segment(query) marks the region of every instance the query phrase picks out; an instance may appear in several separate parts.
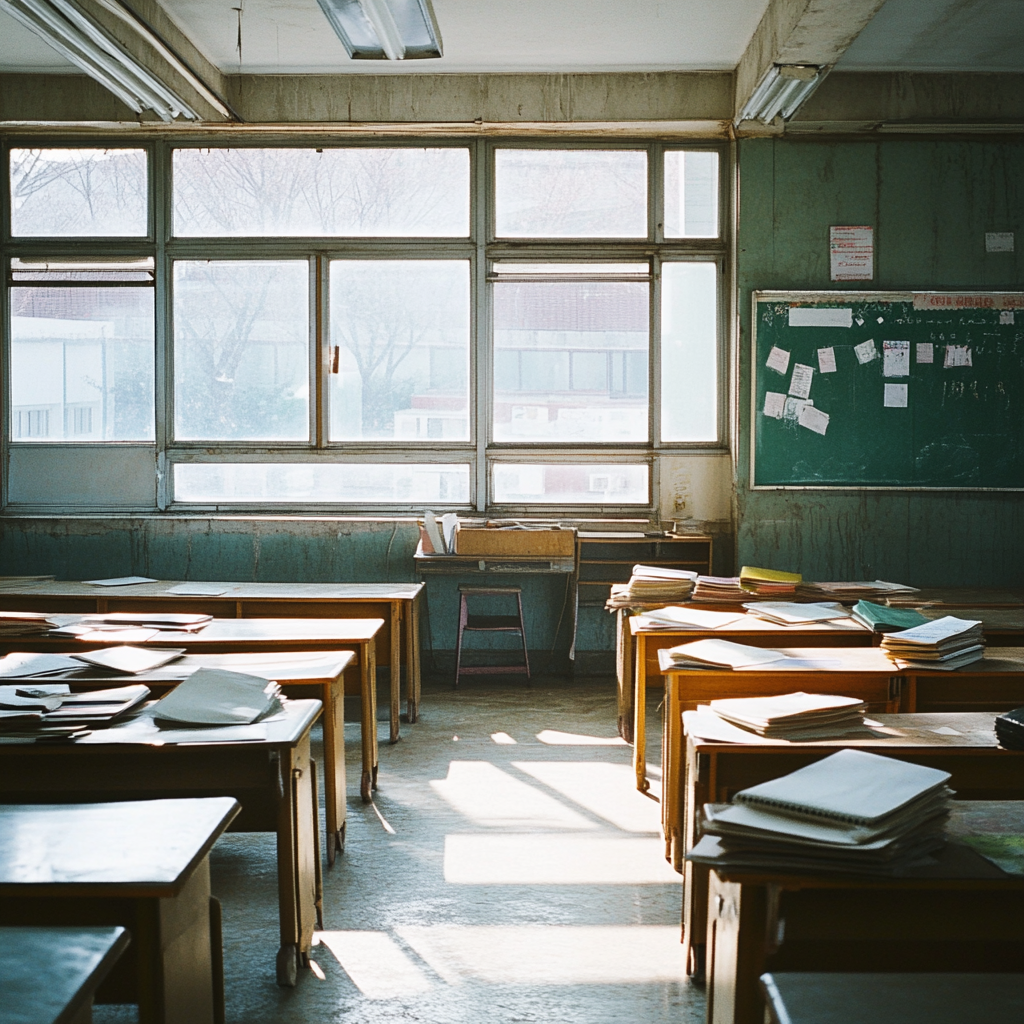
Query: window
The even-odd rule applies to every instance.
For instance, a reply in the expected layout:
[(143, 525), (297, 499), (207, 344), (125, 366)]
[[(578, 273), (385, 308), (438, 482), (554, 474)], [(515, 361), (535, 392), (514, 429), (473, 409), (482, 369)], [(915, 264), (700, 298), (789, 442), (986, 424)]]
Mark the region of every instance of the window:
[(448, 508), (505, 512), (645, 510), (656, 506), (661, 454), (723, 445), (723, 268), (728, 265), (720, 148), (656, 142), (402, 141), (270, 146), (234, 133), (223, 145), (154, 141), (106, 146), (12, 142), (5, 150), (10, 200), (4, 234), (8, 324), (6, 454), (23, 482), (41, 460), (82, 469), (5, 493), (8, 507), (105, 507), (103, 495), (117, 488), (117, 508), (278, 510)]

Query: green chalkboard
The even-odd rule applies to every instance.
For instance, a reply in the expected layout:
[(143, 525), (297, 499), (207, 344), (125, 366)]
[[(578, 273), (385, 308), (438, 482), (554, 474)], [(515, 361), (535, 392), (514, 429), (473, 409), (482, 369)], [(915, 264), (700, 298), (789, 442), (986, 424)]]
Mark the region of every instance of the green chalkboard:
[(751, 479), (754, 487), (1024, 489), (1024, 294), (777, 292), (760, 291), (753, 294)]

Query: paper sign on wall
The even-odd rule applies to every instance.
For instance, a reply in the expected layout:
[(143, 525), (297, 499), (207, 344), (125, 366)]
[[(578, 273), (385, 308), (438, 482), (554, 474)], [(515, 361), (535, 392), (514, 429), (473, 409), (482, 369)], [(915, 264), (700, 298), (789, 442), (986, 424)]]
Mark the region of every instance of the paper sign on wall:
[(932, 364), (934, 361), (934, 347), (933, 343), (916, 343), (916, 360), (918, 364)]
[(1000, 312), (999, 317), (999, 325), (1015, 325), (1014, 311), (1010, 310), (1005, 310)]
[(788, 392), (792, 396), (803, 399), (809, 398), (813, 375), (814, 371), (812, 367), (802, 364), (797, 363), (794, 367)]
[(786, 374), (789, 365), (790, 353), (775, 346), (773, 346), (766, 361), (766, 366), (781, 374)]
[(969, 367), (973, 365), (972, 360), (972, 351), (970, 347), (965, 345), (947, 345), (945, 348), (944, 363), (943, 364), (944, 368)]
[(910, 375), (910, 343), (906, 341), (883, 341), (883, 377), (902, 377)]
[(781, 419), (784, 411), (786, 398), (783, 394), (769, 391), (765, 393), (765, 398), (763, 411), (765, 415), (772, 418)]
[(873, 280), (873, 228), (869, 226), (831, 226), (830, 231), (830, 269), (832, 281)]
[(824, 373), (830, 373), (836, 371), (835, 353), (832, 347), (817, 349), (817, 354), (819, 366), (819, 372)]
[(798, 418), (798, 424), (821, 435), (825, 435), (829, 424), (829, 415), (821, 410), (811, 405), (806, 405), (800, 411)]
[(848, 328), (852, 326), (852, 308), (840, 308), (801, 306), (789, 306), (789, 327), (827, 327)]
[(887, 408), (908, 408), (908, 384), (892, 384), (886, 383), (884, 386), (883, 405)]
[(873, 339), (869, 339), (854, 347), (854, 351), (858, 361), (862, 365), (872, 361), (877, 358), (878, 353), (875, 343)]
[(798, 420), (799, 416), (804, 408), (808, 406), (813, 406), (813, 400), (800, 399), (793, 397), (788, 397), (785, 399), (784, 412), (784, 419), (789, 420)]

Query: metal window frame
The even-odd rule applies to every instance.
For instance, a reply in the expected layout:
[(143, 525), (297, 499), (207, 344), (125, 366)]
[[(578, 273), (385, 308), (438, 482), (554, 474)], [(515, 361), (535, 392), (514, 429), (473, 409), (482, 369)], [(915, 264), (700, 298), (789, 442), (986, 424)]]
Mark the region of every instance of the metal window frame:
[[(733, 315), (735, 153), (729, 143), (665, 141), (647, 138), (494, 138), (376, 137), (298, 139), (288, 134), (181, 134), (97, 137), (10, 136), (4, 139), (1, 165), (8, 176), (0, 203), (0, 249), (5, 265), (14, 256), (151, 255), (155, 261), (155, 347), (157, 511), (180, 512), (347, 514), (358, 512), (396, 514), (415, 510), (409, 504), (272, 504), (196, 506), (174, 501), (170, 481), (174, 463), (246, 461), (361, 463), (397, 462), (469, 464), (472, 501), (451, 509), (514, 514), (585, 516), (656, 514), (660, 504), (659, 455), (730, 451), (732, 439)], [(488, 272), (495, 262), (647, 262), (651, 269), (648, 362), (649, 433), (645, 442), (596, 444), (568, 449), (569, 443), (494, 443), (492, 290)], [(470, 151), (469, 235), (465, 237), (173, 237), (172, 227), (173, 150), (192, 148), (458, 148)], [(329, 441), (330, 263), (332, 259), (403, 259), (466, 259), (470, 266), (469, 441)], [(172, 264), (178, 259), (302, 259), (309, 262), (309, 333), (310, 427), (307, 443), (176, 441), (174, 437)], [(495, 153), (498, 148), (643, 150), (647, 160), (647, 238), (528, 239), (495, 237)], [(11, 234), (10, 150), (17, 148), (143, 149), (147, 155), (149, 234), (145, 237), (14, 238)], [(707, 442), (663, 442), (660, 437), (662, 396), (660, 339), (662, 263), (682, 261), (715, 262), (718, 269), (718, 438)], [(648, 505), (493, 504), (493, 466), (506, 462), (554, 464), (581, 460), (648, 465), (650, 488)], [(693, 150), (718, 152), (718, 238), (664, 239), (664, 161), (666, 152)], [(7, 470), (12, 431), (9, 394), (4, 395), (2, 511), (22, 515), (31, 509), (8, 504)], [(10, 301), (6, 286), (0, 300), (5, 337), (10, 338)], [(10, 345), (4, 344), (0, 359), (4, 379), (10, 381)], [(53, 446), (85, 450), (86, 443), (61, 441)], [(109, 445), (139, 446), (139, 442), (105, 442)]]

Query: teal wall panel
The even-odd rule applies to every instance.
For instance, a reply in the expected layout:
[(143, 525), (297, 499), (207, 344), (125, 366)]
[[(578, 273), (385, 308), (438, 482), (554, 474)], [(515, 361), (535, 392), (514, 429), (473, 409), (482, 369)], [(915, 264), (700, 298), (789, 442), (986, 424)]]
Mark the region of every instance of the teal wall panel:
[[(911, 290), (1024, 289), (1024, 141), (993, 139), (891, 139), (847, 141), (774, 139), (742, 140), (739, 144), (739, 195), (738, 276), (740, 327), (740, 444), (737, 489), (737, 544), (740, 564), (760, 564), (797, 570), (817, 579), (886, 578), (915, 584), (1020, 585), (1024, 571), (1024, 494), (926, 492), (750, 491), (749, 487), (750, 292), (758, 289)], [(832, 284), (829, 279), (828, 232), (831, 225), (862, 225), (875, 226), (876, 270), (873, 282)], [(990, 231), (1015, 231), (1016, 253), (985, 253), (984, 234)]]

